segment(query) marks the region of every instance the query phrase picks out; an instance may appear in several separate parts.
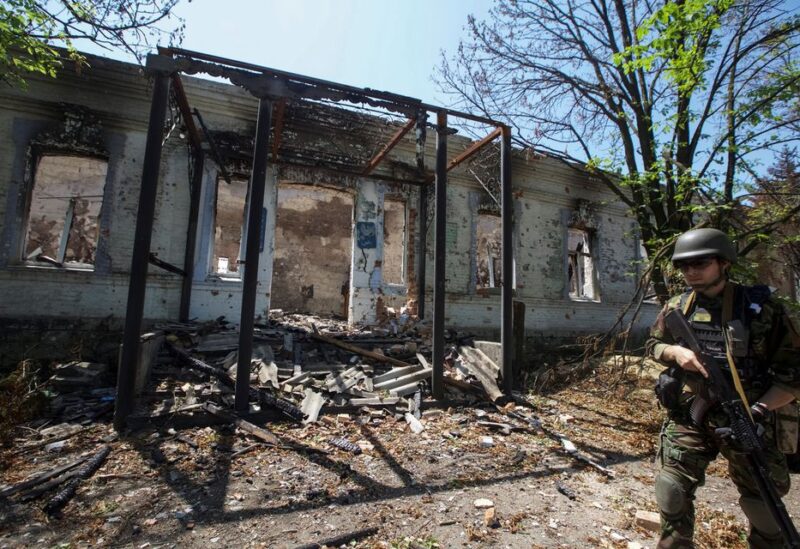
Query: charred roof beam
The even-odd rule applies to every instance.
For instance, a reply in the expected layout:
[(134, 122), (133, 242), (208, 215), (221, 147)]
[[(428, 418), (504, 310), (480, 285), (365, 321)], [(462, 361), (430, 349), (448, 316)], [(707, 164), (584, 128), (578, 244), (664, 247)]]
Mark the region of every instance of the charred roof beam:
[(417, 121), (416, 117), (412, 118), (409, 118), (405, 125), (398, 130), (381, 150), (371, 159), (363, 171), (363, 175), (367, 176), (374, 171), (374, 170), (389, 153), (402, 139), (411, 129), (415, 127)]

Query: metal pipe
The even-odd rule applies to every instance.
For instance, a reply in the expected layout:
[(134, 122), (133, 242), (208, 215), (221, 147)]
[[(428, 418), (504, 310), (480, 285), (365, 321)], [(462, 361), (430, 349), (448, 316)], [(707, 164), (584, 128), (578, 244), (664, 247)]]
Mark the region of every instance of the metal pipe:
[(434, 259), (433, 320), (432, 381), (432, 397), (440, 401), (444, 396), (443, 374), (444, 358), (444, 325), (445, 303), (446, 250), (446, 215), (447, 199), (446, 195), (447, 163), (447, 111), (438, 111), (437, 116), (437, 133), (435, 195), (435, 255)]
[(138, 362), (141, 326), (143, 318), (148, 264), (161, 159), (163, 130), (168, 103), (169, 91), (169, 74), (162, 72), (154, 72), (154, 83), (146, 145), (136, 223), (121, 357), (118, 372), (116, 406), (113, 426), (119, 431), (125, 427), (126, 421), (133, 408), (136, 370)]
[(193, 150), (194, 156), (192, 179), (190, 183), (190, 206), (184, 262), (184, 271), (186, 275), (182, 282), (180, 309), (179, 317), (182, 322), (188, 321), (190, 311), (191, 295), (193, 284), (197, 228), (200, 204), (201, 187), (203, 178), (205, 154), (199, 147)]
[[(417, 240), (417, 248), (416, 252), (417, 262), (416, 282), (417, 286), (417, 313), (419, 318), (423, 319), (425, 315), (426, 275), (427, 225), (428, 205), (428, 186), (421, 186), (419, 190), (418, 212), (419, 230)], [(425, 170), (425, 154), (427, 127), (427, 113), (421, 110), (416, 120), (416, 163), (419, 174), (424, 176)]]
[(239, 412), (247, 412), (249, 408), (248, 398), (250, 386), (250, 366), (252, 355), (255, 306), (258, 282), (258, 268), (262, 228), (262, 213), (265, 191), (269, 150), (269, 136), (271, 123), (272, 103), (269, 99), (261, 98), (259, 104), (255, 143), (255, 149), (250, 186), (250, 196), (243, 275), (239, 347), (235, 393), (235, 409)]
[(513, 372), (512, 355), (514, 350), (513, 343), (513, 310), (512, 299), (514, 279), (513, 266), (513, 245), (512, 241), (513, 227), (512, 183), (511, 168), (511, 134), (509, 126), (502, 126), (501, 143), (501, 211), (502, 233), (502, 273), (503, 277), (501, 293), (501, 341), (503, 390), (506, 395), (510, 396), (513, 388)]

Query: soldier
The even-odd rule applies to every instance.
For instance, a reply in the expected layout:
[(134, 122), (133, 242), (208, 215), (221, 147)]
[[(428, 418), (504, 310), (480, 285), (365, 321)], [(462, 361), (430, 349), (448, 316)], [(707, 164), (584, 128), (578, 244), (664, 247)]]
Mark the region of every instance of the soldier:
[(656, 389), (660, 401), (669, 411), (660, 435), (657, 460), (659, 465), (655, 488), (661, 519), (661, 535), (657, 548), (692, 548), (695, 491), (704, 481), (706, 468), (721, 452), (728, 461), (730, 475), (740, 494), (739, 503), (750, 524), (749, 546), (756, 548), (780, 548), (783, 543), (780, 531), (762, 498), (742, 456), (736, 454), (735, 441), (720, 439), (714, 429), (728, 425), (728, 417), (718, 406), (710, 409), (700, 426), (690, 418), (689, 409), (693, 398), (691, 389), (709, 375), (691, 350), (678, 345), (665, 327), (664, 316), (671, 309), (680, 308), (692, 326), (704, 349), (718, 360), (729, 376), (734, 364), (754, 420), (763, 426), (765, 454), (773, 481), (781, 497), (789, 491), (790, 483), (786, 458), (781, 449), (791, 454), (791, 449), (778, 447), (792, 442), (782, 429), (776, 430), (776, 410), (780, 410), (781, 424), (784, 428), (797, 425), (797, 406), (793, 403), (800, 395), (800, 338), (780, 305), (766, 286), (741, 286), (729, 280), (728, 271), (736, 259), (736, 248), (724, 232), (705, 228), (687, 231), (677, 239), (672, 258), (673, 265), (680, 270), (690, 290), (671, 299), (658, 316), (647, 344), (647, 354), (671, 367), (660, 376)]

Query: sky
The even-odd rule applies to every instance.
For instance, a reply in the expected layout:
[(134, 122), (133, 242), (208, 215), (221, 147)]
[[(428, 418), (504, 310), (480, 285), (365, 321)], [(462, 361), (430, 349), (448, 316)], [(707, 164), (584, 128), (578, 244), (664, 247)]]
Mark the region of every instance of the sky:
[[(434, 67), (439, 63), (441, 51), (455, 52), (460, 37), (465, 36), (468, 13), (480, 18), (487, 14), (492, 0), (225, 0), (183, 0), (175, 10), (186, 22), (184, 48), (355, 86), (372, 88), (410, 96), (434, 104), (448, 104), (431, 79)], [(77, 44), (79, 49), (130, 61), (120, 52), (99, 51), (84, 44)]]

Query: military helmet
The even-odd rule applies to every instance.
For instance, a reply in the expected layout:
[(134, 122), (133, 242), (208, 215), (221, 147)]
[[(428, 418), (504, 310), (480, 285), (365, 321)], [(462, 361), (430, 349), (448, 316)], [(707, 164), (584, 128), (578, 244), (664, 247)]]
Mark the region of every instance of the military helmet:
[(736, 262), (737, 252), (733, 243), (725, 233), (717, 229), (709, 228), (701, 228), (687, 231), (677, 238), (671, 260), (673, 262), (701, 257), (716, 256), (731, 263)]

